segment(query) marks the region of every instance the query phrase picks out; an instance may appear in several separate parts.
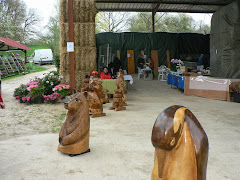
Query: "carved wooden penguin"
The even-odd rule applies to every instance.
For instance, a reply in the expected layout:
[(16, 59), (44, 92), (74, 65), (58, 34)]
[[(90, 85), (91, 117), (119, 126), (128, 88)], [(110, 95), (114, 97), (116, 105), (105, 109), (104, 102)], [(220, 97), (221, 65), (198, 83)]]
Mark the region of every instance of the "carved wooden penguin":
[(153, 169), (152, 174), (152, 180), (206, 180), (206, 175), (208, 156), (208, 139), (206, 134), (199, 122), (190, 110), (189, 110), (184, 107), (175, 105), (168, 108), (163, 111), (158, 117), (153, 127), (152, 134), (152, 143), (155, 148), (155, 160)]
[(59, 133), (59, 142), (58, 151), (68, 154), (72, 155), (76, 155), (81, 154), (86, 152), (90, 152), (89, 145), (89, 138), (90, 124), (88, 94), (87, 92), (83, 93), (76, 93), (72, 95), (70, 101), (67, 103), (65, 103), (64, 107), (68, 110), (64, 124), (63, 124)]

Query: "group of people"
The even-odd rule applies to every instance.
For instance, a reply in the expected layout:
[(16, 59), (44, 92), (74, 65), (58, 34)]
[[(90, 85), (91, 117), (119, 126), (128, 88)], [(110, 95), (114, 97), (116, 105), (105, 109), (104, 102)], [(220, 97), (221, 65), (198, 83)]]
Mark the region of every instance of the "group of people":
[[(137, 62), (137, 67), (141, 69), (144, 69), (145, 61), (144, 55), (142, 54), (141, 54), (138, 59)], [(154, 60), (150, 57), (146, 58), (148, 59), (148, 63), (145, 64), (152, 70), (153, 78), (154, 80)], [(146, 71), (146, 75), (147, 73), (146, 77), (148, 77), (149, 73), (150, 72)]]
[(119, 70), (120, 68), (121, 70), (121, 60), (117, 57), (115, 57), (113, 62), (109, 63), (108, 67), (105, 66), (104, 68), (103, 66), (103, 70), (100, 74), (101, 79), (114, 79), (112, 78), (116, 77), (117, 73)]

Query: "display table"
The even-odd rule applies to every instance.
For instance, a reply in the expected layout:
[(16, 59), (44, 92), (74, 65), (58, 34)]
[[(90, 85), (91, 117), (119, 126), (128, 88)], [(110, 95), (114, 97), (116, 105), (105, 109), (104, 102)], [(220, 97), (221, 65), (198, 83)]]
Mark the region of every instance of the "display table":
[[(114, 94), (114, 90), (117, 89), (116, 83), (116, 79), (102, 79), (102, 82), (103, 90), (107, 89), (108, 90), (108, 94)], [(124, 75), (125, 84), (124, 84), (126, 89), (127, 87), (128, 89), (128, 83), (131, 84), (133, 83), (133, 79), (131, 75)]]
[(230, 101), (230, 97), (229, 86), (232, 82), (236, 82), (240, 81), (240, 79), (228, 79), (216, 78), (204, 76), (190, 77), (192, 76), (186, 76), (185, 79), (185, 83), (184, 94), (187, 95), (191, 95), (208, 98), (210, 99), (225, 100)]
[(184, 90), (184, 84), (185, 78), (186, 77), (182, 76), (182, 74), (175, 72), (170, 71), (170, 73), (168, 75), (167, 84), (176, 86), (177, 87), (183, 90)]

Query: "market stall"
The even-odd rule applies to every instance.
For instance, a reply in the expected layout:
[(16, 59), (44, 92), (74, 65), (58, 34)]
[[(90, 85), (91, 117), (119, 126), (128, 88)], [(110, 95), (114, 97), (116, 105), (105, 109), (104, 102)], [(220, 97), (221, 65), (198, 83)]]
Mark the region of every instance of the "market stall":
[(185, 79), (184, 90), (184, 94), (187, 95), (191, 95), (208, 98), (210, 99), (225, 100), (230, 101), (230, 90), (229, 86), (234, 82), (239, 82), (240, 80), (240, 79), (226, 79), (218, 78), (203, 76), (195, 76), (197, 77), (186, 76)]

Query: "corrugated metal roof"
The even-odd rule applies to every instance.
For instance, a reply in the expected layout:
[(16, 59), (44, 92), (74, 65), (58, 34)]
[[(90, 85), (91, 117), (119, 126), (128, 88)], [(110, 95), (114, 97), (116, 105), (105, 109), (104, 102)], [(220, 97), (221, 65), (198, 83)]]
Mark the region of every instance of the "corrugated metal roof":
[(26, 50), (30, 50), (31, 48), (28, 47), (15, 41), (11, 39), (0, 37), (0, 43), (3, 45), (5, 45), (20, 49)]
[(235, 0), (95, 0), (96, 2), (97, 9), (100, 11), (118, 11), (139, 12), (152, 12), (155, 7), (160, 3), (160, 5), (157, 10), (157, 12), (179, 12), (200, 13), (213, 13), (220, 8), (233, 2)]

